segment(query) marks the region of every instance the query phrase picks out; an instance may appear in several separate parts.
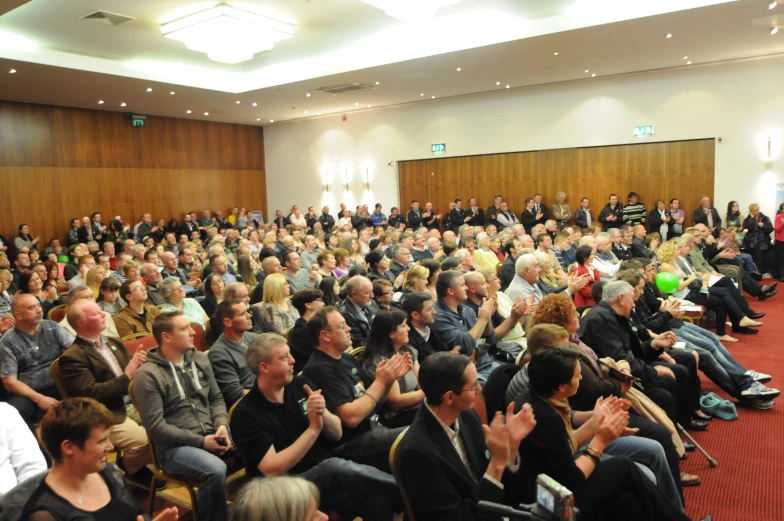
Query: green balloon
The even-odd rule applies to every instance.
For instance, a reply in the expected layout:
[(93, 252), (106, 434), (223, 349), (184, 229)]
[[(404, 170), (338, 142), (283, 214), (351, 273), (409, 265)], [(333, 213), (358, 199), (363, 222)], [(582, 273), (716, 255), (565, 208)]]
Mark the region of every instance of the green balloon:
[(670, 272), (661, 272), (656, 275), (655, 279), (656, 285), (661, 292), (666, 294), (670, 294), (678, 290), (678, 287), (680, 282), (678, 278), (674, 273)]
[(68, 256), (64, 255), (62, 255), (58, 258), (58, 262), (61, 263), (66, 263), (66, 265), (69, 261), (69, 260)]

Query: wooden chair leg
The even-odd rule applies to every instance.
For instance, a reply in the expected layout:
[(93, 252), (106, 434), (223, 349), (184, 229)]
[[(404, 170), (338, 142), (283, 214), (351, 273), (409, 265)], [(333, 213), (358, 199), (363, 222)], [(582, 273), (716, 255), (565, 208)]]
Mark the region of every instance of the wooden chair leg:
[(191, 485), (187, 487), (191, 498), (192, 508), (192, 513), (194, 521), (198, 521), (197, 508), (197, 494), (195, 490)]
[(154, 511), (154, 504), (156, 496), (156, 487), (158, 479), (154, 473), (150, 486), (149, 497), (149, 512), (152, 514)]

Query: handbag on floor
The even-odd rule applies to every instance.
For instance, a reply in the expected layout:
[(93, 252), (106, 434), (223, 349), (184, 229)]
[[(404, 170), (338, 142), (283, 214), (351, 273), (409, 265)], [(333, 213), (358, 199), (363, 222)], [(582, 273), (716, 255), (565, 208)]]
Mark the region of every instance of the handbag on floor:
[(721, 398), (713, 392), (708, 392), (700, 397), (700, 410), (704, 413), (717, 418), (728, 421), (737, 419), (738, 416), (735, 405), (731, 402)]

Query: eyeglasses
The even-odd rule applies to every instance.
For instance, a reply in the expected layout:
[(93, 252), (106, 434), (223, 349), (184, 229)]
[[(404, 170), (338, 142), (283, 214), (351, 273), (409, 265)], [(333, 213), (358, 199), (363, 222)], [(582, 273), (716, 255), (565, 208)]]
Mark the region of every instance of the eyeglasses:
[(491, 279), (486, 279), (486, 282), (489, 283), (497, 281), (499, 281), (499, 278), (493, 278)]
[(478, 381), (474, 383), (473, 387), (472, 387), (468, 389), (462, 389), (461, 391), (465, 392), (480, 391), (482, 390), (482, 388)]
[(141, 290), (145, 290), (145, 287), (142, 285), (141, 285), (131, 290), (130, 289), (130, 293), (132, 293)]

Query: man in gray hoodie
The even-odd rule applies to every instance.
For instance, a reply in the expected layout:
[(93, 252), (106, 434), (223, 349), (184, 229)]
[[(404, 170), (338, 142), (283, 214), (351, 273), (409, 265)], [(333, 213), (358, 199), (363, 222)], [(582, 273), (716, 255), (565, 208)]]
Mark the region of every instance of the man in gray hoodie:
[(153, 334), (159, 346), (148, 351), (147, 360), (139, 370), (133, 383), (134, 400), (158, 457), (159, 464), (169, 473), (190, 476), (198, 479), (198, 521), (228, 521), (225, 490), (227, 467), (222, 459), (232, 447), (228, 431), (227, 411), (207, 355), (196, 351), (193, 345), (194, 332), (187, 317), (180, 311), (159, 314), (153, 325)]
[(246, 361), (246, 352), (249, 345), (258, 335), (250, 331), (253, 326), (248, 306), (240, 299), (223, 300), (218, 306), (215, 313), (215, 318), (223, 327), (223, 332), (211, 347), (208, 356), (213, 368), (216, 380), (223, 394), (227, 408), (229, 408), (252, 389), (256, 381), (255, 376), (248, 367)]

